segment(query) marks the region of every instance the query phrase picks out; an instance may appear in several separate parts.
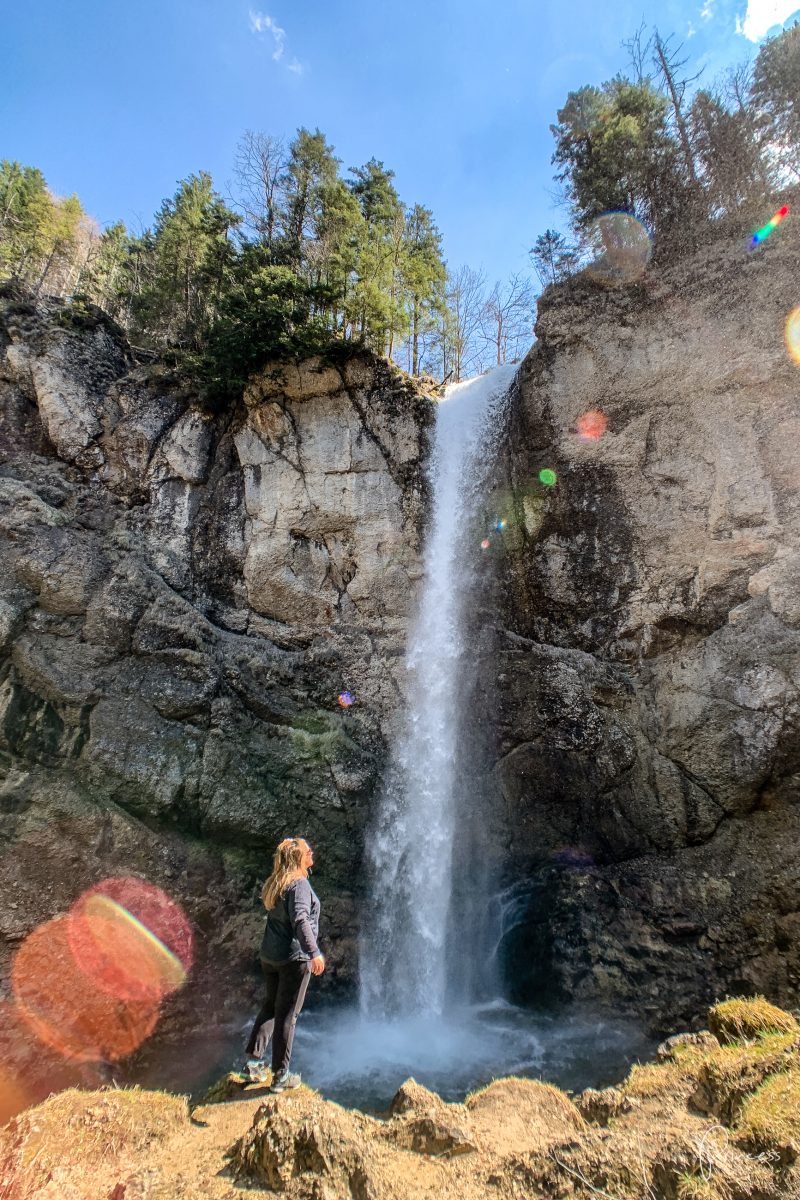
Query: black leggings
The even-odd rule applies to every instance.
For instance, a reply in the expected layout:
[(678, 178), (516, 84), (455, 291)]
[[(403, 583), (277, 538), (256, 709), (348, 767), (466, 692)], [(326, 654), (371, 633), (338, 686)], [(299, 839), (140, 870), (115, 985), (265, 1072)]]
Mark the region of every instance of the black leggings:
[(311, 973), (308, 960), (292, 961), (277, 966), (262, 959), (261, 964), (266, 986), (265, 1000), (252, 1028), (246, 1051), (248, 1055), (260, 1059), (265, 1057), (267, 1046), (272, 1038), (272, 1066), (273, 1074), (288, 1070), (297, 1018), (302, 1008)]

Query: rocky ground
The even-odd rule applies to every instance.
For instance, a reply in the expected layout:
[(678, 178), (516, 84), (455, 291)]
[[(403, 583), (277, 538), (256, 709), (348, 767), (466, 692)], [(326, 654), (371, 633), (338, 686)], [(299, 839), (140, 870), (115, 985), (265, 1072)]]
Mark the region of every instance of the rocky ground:
[(458, 1104), (448, 1104), (410, 1079), (402, 1085), (383, 1117), (343, 1109), (305, 1087), (271, 1097), (261, 1085), (243, 1088), (230, 1080), (190, 1113), (185, 1098), (136, 1090), (66, 1091), (18, 1117), (0, 1135), (0, 1198), (19, 1200), (233, 1200), (245, 1190), (254, 1196), (281, 1194), (301, 1200), (407, 1200), (411, 1197), (514, 1200), (585, 1200), (599, 1196), (612, 1200), (795, 1200), (800, 1194), (800, 1026), (794, 1017), (762, 1001), (722, 1003), (709, 1013), (710, 1031), (673, 1037), (659, 1049), (657, 1062), (636, 1066), (618, 1087), (570, 1096), (545, 1083), (519, 1078), (498, 1079)]

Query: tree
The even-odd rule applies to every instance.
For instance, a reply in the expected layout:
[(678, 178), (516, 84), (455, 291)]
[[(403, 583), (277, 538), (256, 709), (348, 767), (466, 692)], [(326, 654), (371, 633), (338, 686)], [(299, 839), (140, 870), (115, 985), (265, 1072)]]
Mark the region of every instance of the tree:
[(710, 216), (718, 216), (735, 211), (755, 195), (761, 195), (769, 188), (768, 171), (762, 156), (750, 114), (741, 108), (730, 112), (719, 96), (701, 89), (694, 97), (689, 115), (691, 137)]
[(234, 166), (234, 175), (237, 182), (237, 195), (234, 203), (242, 215), (244, 228), (271, 249), (278, 233), (281, 210), (285, 208), (284, 189), (289, 168), (289, 157), (286, 145), (282, 138), (247, 130), (237, 148)]
[(548, 228), (543, 235), (539, 235), (530, 253), (532, 262), (543, 288), (563, 281), (573, 273), (578, 259), (578, 251), (569, 244), (564, 236)]
[(406, 214), (403, 233), (403, 280), (410, 333), (411, 374), (418, 375), (420, 367), (420, 337), (435, 330), (437, 318), (444, 306), (444, 292), (446, 273), (441, 250), (441, 237), (430, 210), (420, 205), (416, 205)]
[(312, 133), (301, 127), (289, 148), (288, 166), (280, 182), (284, 210), (280, 213), (285, 251), (283, 260), (299, 270), (302, 266), (306, 241), (317, 237), (323, 190), (336, 182), (339, 162), (319, 128)]
[(533, 330), (533, 299), (529, 281), (517, 272), (504, 284), (496, 283), (485, 302), (482, 314), (482, 330), (485, 341), (491, 345), (495, 363), (499, 366), (518, 359), (531, 343)]
[(684, 161), (687, 177), (692, 189), (696, 190), (697, 180), (692, 145), (683, 105), (686, 88), (697, 79), (697, 75), (691, 78), (680, 78), (679, 73), (686, 64), (687, 59), (678, 60), (682, 46), (673, 49), (670, 45), (671, 37), (663, 39), (656, 28), (652, 41), (652, 50), (655, 66), (660, 75), (672, 106), (674, 122)]
[(646, 80), (636, 84), (619, 76), (598, 88), (587, 86), (569, 94), (565, 106), (558, 112), (558, 124), (550, 127), (557, 141), (553, 161), (559, 168), (555, 177), (565, 185), (577, 231), (585, 231), (595, 218), (607, 211), (625, 211), (641, 220), (653, 231), (665, 231), (674, 221), (685, 193), (685, 182), (678, 161), (677, 147), (666, 126), (667, 99)]
[(393, 345), (395, 333), (404, 331), (406, 316), (399, 284), (404, 222), (403, 208), (393, 183), (394, 173), (384, 167), (383, 163), (373, 158), (362, 167), (351, 168), (350, 190), (358, 202), (363, 219), (358, 257), (355, 323), (359, 333), (379, 353)]
[(3, 160), (0, 164), (0, 273), (15, 280), (26, 282), (39, 277), (41, 265), (49, 255), (55, 218), (54, 205), (42, 173), (37, 168), (23, 167), (17, 162)]
[(784, 174), (800, 179), (800, 23), (796, 23), (789, 29), (766, 41), (761, 48), (755, 62), (750, 100), (758, 110), (758, 122), (762, 143)]
[(331, 341), (321, 319), (314, 316), (314, 290), (289, 267), (272, 264), (267, 248), (258, 244), (245, 245), (234, 265), (229, 289), (221, 301), (219, 315), (208, 336), (208, 345), (200, 360), (202, 373), (212, 396), (218, 399), (230, 399), (238, 396), (250, 375), (261, 368), (272, 358), (316, 353)]
[(443, 379), (452, 376), (456, 383), (471, 375), (480, 373), (484, 368), (483, 354), (485, 349), (482, 333), (482, 320), (486, 303), (486, 281), (483, 272), (464, 266), (448, 274), (446, 286), (446, 312), (440, 316), (440, 338)]
[(77, 196), (73, 195), (53, 202), (50, 209), (49, 218), (46, 224), (46, 246), (44, 262), (35, 290), (37, 296), (49, 280), (56, 280), (51, 290), (53, 294), (60, 294), (64, 291), (62, 279), (58, 280), (58, 273), (67, 267), (79, 241), (81, 224), (85, 214)]
[(235, 255), (230, 235), (241, 219), (214, 192), (211, 175), (202, 172), (181, 182), (173, 198), (164, 202), (156, 218), (153, 233), (133, 244), (133, 253), (138, 259), (133, 272), (138, 287), (133, 307), (135, 322), (146, 338), (157, 344), (169, 344), (198, 349), (218, 311)]
[(359, 251), (364, 235), (364, 219), (357, 200), (343, 180), (337, 179), (334, 183), (323, 186), (320, 191), (320, 212), (315, 243), (307, 245), (307, 274), (319, 288), (318, 295), (320, 303), (324, 305), (328, 326), (333, 333), (344, 338), (351, 338), (354, 332), (357, 303), (356, 295), (358, 276)]
[(131, 256), (131, 239), (122, 221), (113, 224), (102, 233), (93, 246), (79, 281), (80, 288), (91, 300), (115, 318), (128, 320), (132, 283), (128, 269)]

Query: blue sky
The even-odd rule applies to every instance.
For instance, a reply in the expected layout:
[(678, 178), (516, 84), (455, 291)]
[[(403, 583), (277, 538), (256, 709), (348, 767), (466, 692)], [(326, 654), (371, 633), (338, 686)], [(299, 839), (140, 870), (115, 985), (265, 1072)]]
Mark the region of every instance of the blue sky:
[(402, 199), (430, 206), (443, 233), (449, 263), (483, 266), (492, 279), (527, 266), (527, 249), (546, 226), (565, 227), (565, 214), (553, 205), (550, 124), (570, 88), (602, 81), (627, 65), (621, 43), (643, 20), (676, 34), (709, 81), (725, 66), (753, 55), (768, 29), (789, 19), (800, 0), (620, 0), (611, 10), (595, 0), (407, 0), (401, 7), (376, 0), (218, 0), (36, 0), (11, 6), (4, 14), (0, 59), (0, 155), (40, 167), (57, 194), (77, 192), (86, 207), (103, 225), (121, 217), (136, 230), (148, 224), (160, 203), (190, 171), (209, 170), (221, 192), (229, 181), (236, 143), (246, 128), (290, 136), (300, 124), (323, 129), (347, 168), (377, 156), (393, 169)]

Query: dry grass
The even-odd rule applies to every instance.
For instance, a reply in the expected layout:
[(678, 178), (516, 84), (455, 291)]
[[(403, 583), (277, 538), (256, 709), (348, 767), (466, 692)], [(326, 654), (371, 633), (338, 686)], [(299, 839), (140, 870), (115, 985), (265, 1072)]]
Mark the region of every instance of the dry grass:
[(754, 1039), (761, 1034), (788, 1033), (800, 1034), (800, 1025), (792, 1015), (770, 1004), (762, 995), (746, 999), (730, 999), (716, 1005), (709, 1011), (709, 1028), (721, 1043)]
[[(624, 1095), (639, 1099), (659, 1099), (690, 1090), (692, 1085), (690, 1056), (682, 1055), (678, 1058), (658, 1063), (635, 1064), (620, 1088)], [(698, 1055), (698, 1067), (701, 1060)]]
[(156, 1142), (165, 1140), (188, 1122), (187, 1098), (160, 1092), (145, 1092), (138, 1089), (116, 1089), (99, 1092), (86, 1092), (73, 1088), (52, 1096), (42, 1104), (12, 1120), (0, 1138), (0, 1197), (75, 1196), (102, 1194), (98, 1192), (100, 1168), (113, 1168), (121, 1160), (133, 1160)]

